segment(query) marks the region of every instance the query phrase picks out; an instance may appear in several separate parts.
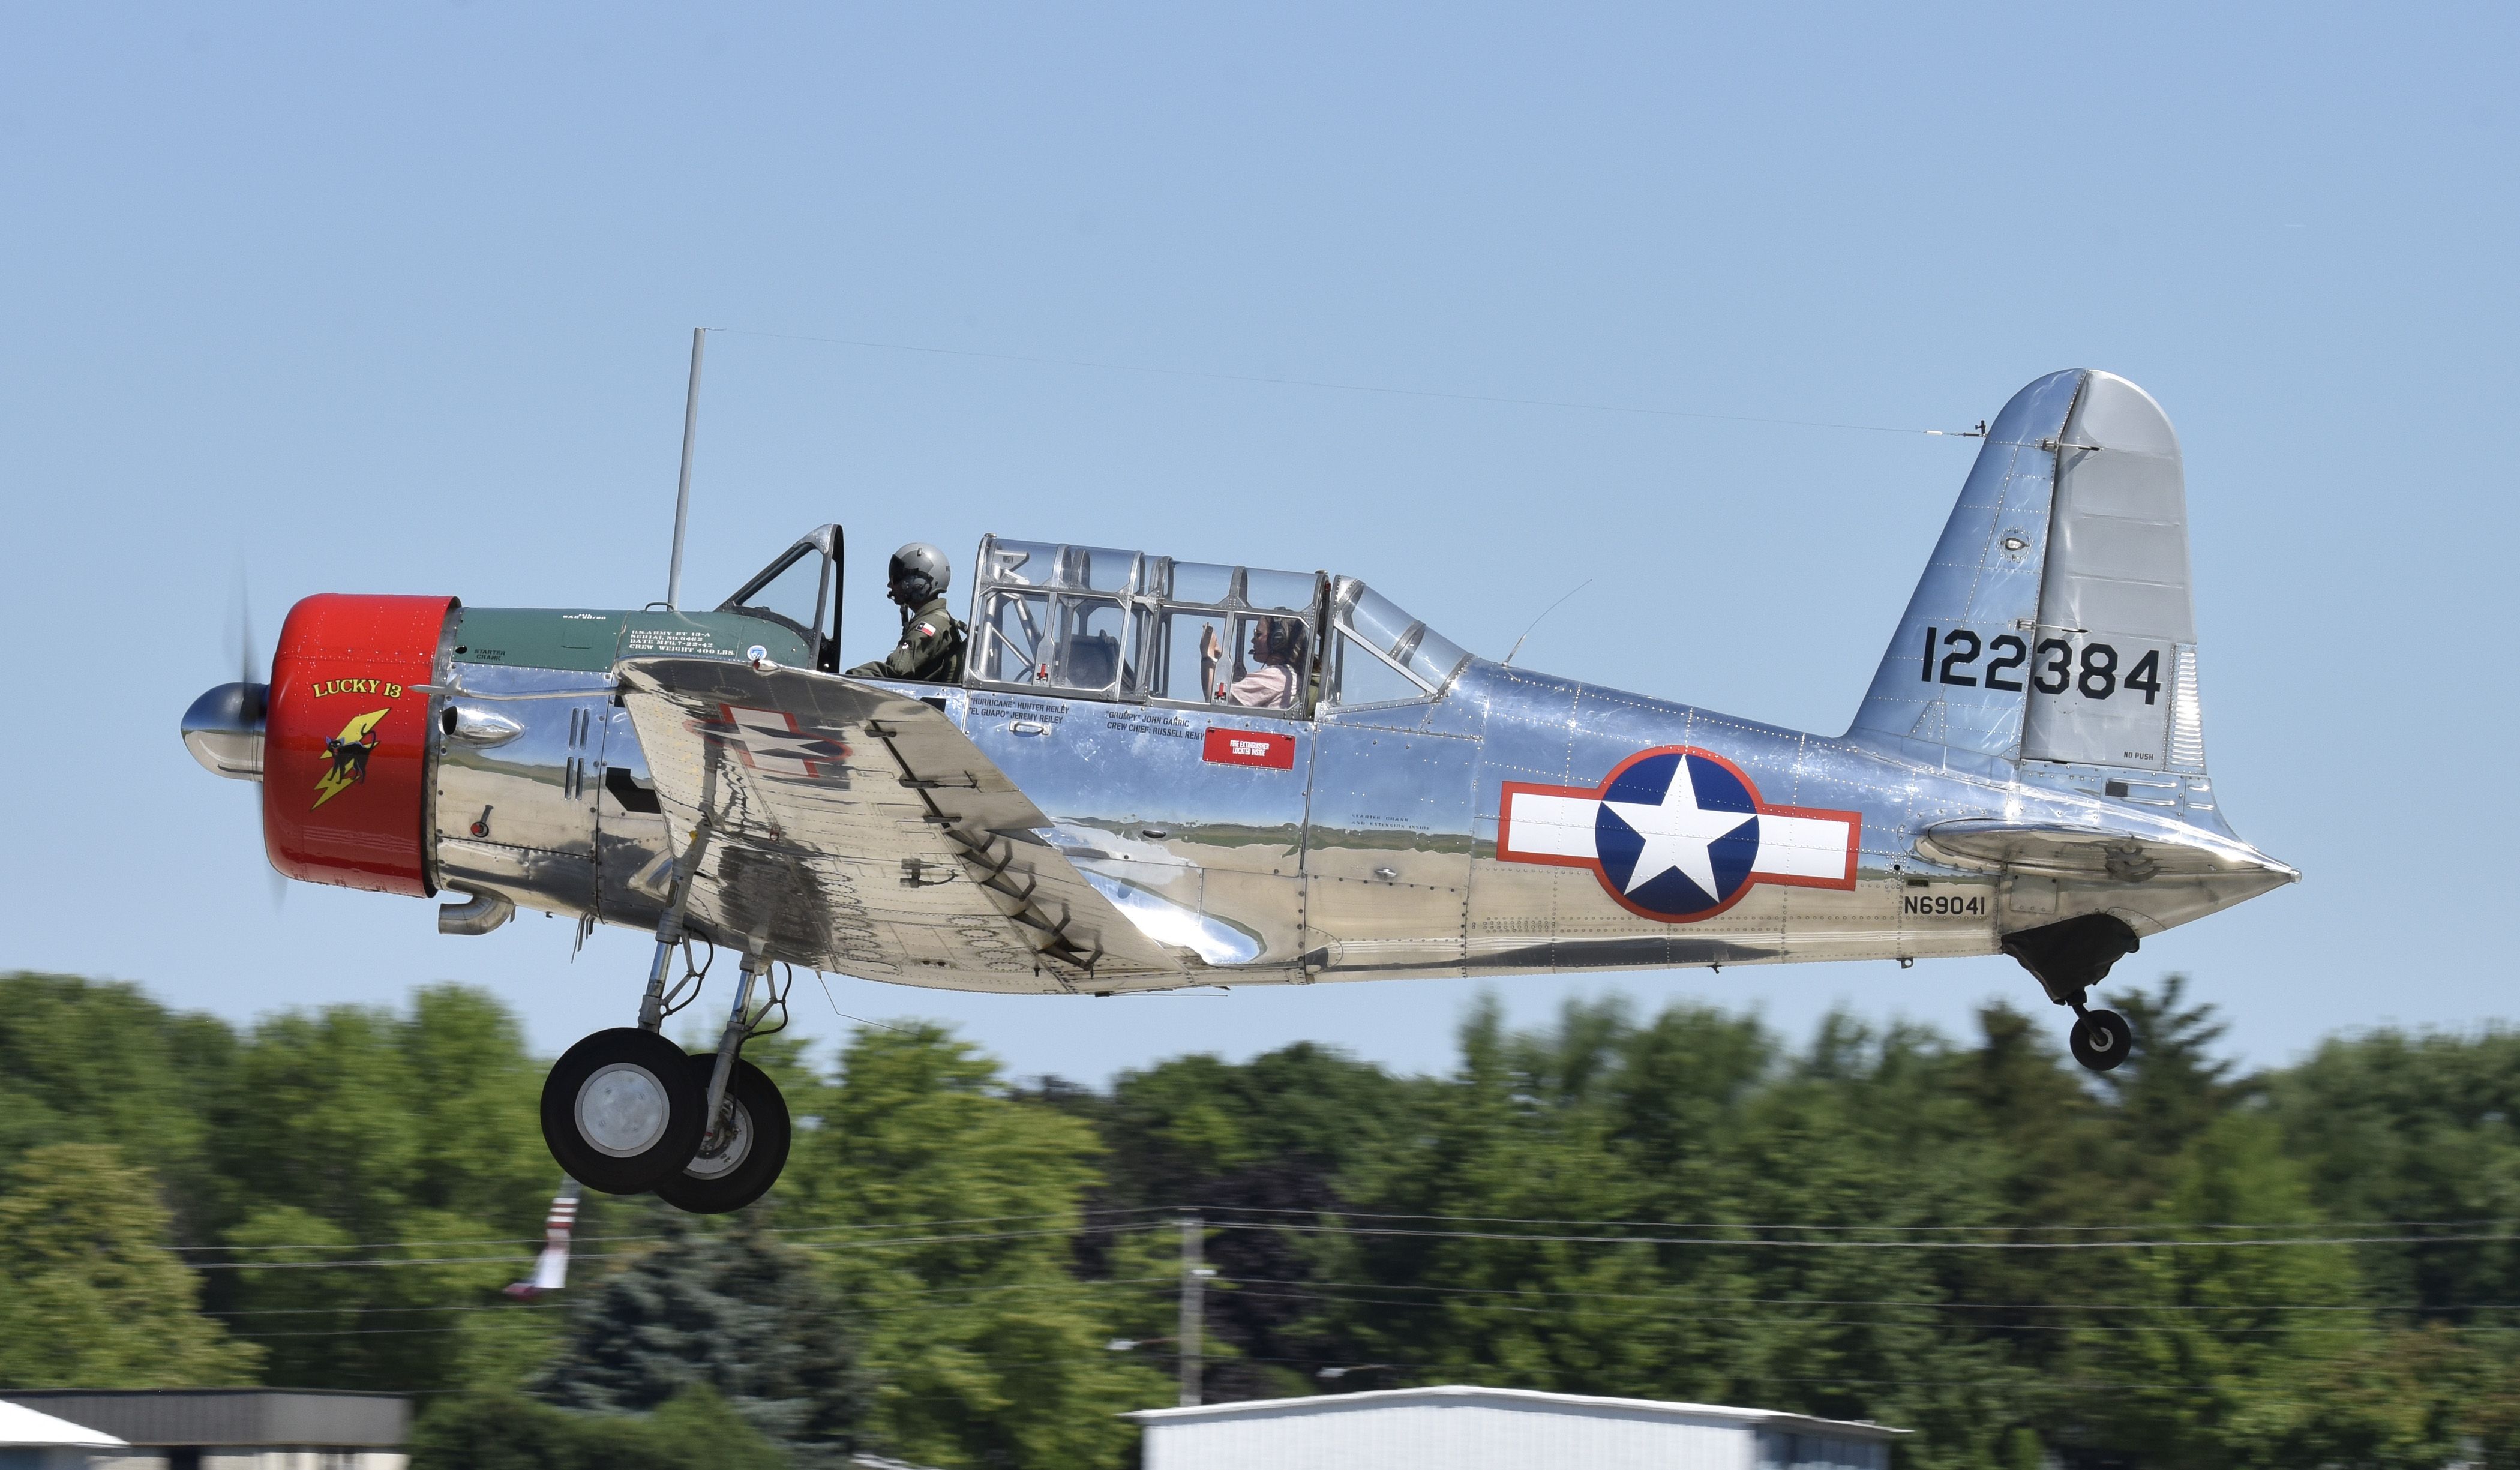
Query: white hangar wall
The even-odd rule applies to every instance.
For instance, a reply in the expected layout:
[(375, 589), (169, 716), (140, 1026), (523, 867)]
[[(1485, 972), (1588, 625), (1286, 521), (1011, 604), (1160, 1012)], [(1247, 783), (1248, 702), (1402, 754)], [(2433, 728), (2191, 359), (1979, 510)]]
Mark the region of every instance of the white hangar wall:
[(1140, 1411), (1127, 1416), (1146, 1427), (1145, 1470), (1887, 1470), (1889, 1441), (1904, 1432), (1878, 1425), (1816, 1419), (1756, 1409), (1470, 1387), (1434, 1387)]

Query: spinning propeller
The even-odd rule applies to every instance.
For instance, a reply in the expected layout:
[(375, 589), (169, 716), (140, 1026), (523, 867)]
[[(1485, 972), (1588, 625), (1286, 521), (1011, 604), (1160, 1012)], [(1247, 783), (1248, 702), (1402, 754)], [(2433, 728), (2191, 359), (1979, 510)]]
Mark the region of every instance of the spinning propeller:
[[(221, 777), (259, 784), (263, 778), (265, 727), (269, 698), (269, 679), (259, 673), (247, 584), (240, 571), (233, 601), (235, 615), (230, 621), (238, 678), (234, 683), (217, 685), (198, 697), (184, 715), (181, 728), (185, 746), (204, 768)], [(272, 903), (277, 910), (287, 892), (287, 878), (274, 869), (270, 873)]]

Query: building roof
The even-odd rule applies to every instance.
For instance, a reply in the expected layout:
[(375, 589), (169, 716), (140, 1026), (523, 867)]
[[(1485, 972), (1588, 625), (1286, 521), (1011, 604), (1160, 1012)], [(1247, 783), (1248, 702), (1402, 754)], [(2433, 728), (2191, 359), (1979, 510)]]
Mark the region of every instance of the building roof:
[(410, 1413), (407, 1400), (398, 1395), (329, 1391), (278, 1391), (257, 1389), (19, 1390), (0, 1388), (0, 1398), (104, 1429), (121, 1438), (105, 1443), (149, 1447), (395, 1448), (406, 1441)]
[(0, 1448), (126, 1448), (126, 1441), (15, 1403), (0, 1401)]
[(1770, 1428), (1885, 1441), (1911, 1433), (1868, 1421), (1844, 1421), (1764, 1409), (1461, 1385), (1368, 1391), (1132, 1411), (1121, 1416), (1151, 1427), (1248, 1417), (1352, 1412), (1409, 1403), (1472, 1404), (1528, 1411), (1604, 1413), (1703, 1423), (1711, 1421), (1746, 1428)]

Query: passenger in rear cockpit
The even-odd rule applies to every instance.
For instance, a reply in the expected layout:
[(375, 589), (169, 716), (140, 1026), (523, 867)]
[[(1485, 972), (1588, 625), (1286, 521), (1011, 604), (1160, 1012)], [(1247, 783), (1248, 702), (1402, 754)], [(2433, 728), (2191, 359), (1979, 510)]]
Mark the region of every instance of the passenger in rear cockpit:
[[(1296, 618), (1263, 617), (1251, 621), (1250, 665), (1234, 683), (1215, 691), (1227, 703), (1253, 708), (1292, 708), (1305, 641), (1303, 623)], [(1212, 627), (1202, 631), (1202, 653), (1211, 666), (1221, 651)]]

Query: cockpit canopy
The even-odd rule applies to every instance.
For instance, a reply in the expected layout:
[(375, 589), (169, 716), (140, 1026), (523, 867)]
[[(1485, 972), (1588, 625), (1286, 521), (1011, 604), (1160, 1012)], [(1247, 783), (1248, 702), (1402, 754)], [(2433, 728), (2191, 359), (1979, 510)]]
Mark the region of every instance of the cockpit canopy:
[(1132, 551), (989, 538), (980, 545), (966, 682), (974, 687), (1052, 692), (1065, 696), (1309, 713), (1317, 704), (1351, 705), (1424, 699), (1440, 691), (1469, 655), (1353, 577), (1176, 560)]
[(721, 604), (719, 610), (739, 613), (772, 622), (800, 636), (816, 668), (829, 673), (837, 670), (841, 570), (845, 556), (842, 527), (827, 523), (805, 534)]

